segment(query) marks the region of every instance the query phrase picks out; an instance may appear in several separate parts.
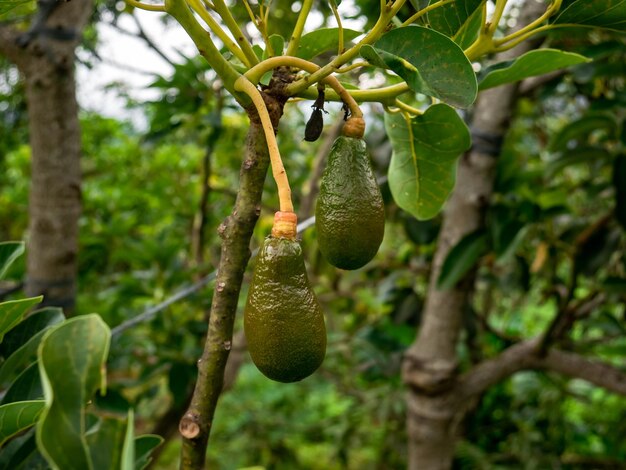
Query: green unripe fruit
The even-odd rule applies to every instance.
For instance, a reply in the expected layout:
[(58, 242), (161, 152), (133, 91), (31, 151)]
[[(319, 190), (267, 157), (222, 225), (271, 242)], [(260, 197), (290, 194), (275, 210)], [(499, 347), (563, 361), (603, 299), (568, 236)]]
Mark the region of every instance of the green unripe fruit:
[(375, 178), (363, 139), (340, 136), (335, 141), (329, 155), (327, 165), (322, 176), (316, 208), (316, 224), (320, 251), (331, 264), (341, 269), (352, 270), (360, 268), (370, 261), (376, 254), (383, 238), (385, 220), (383, 199)]
[(297, 241), (286, 238), (268, 237), (260, 248), (244, 314), (244, 329), (251, 357), (258, 369), (269, 378), (281, 382), (293, 382), (298, 381), (312, 374), (321, 364), (325, 356), (326, 344), (326, 332), (323, 314), (316, 297), (309, 284), (305, 268), (301, 247)]

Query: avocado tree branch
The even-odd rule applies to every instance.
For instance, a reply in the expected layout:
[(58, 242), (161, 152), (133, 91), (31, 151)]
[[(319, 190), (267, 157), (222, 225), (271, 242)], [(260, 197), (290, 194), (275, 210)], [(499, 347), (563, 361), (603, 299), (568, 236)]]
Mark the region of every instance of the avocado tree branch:
[[(240, 173), (240, 185), (233, 211), (220, 226), (218, 232), (223, 240), (220, 260), (212, 302), (207, 336), (203, 353), (198, 362), (198, 377), (190, 405), (180, 422), (179, 431), (183, 437), (182, 452), (180, 466), (181, 470), (202, 470), (204, 466), (207, 445), (217, 401), (223, 388), (225, 367), (232, 345), (233, 328), (239, 295), (245, 269), (250, 257), (250, 241), (260, 210), (261, 196), (269, 162), (268, 149), (261, 123), (254, 107), (246, 108), (250, 117), (250, 126), (246, 143), (246, 150)], [(272, 123), (276, 125), (281, 114), (284, 102), (273, 101), (270, 106)]]
[(186, 31), (198, 48), (201, 55), (207, 60), (223, 82), (224, 88), (232, 94), (243, 107), (245, 107), (250, 104), (250, 100), (245, 94), (237, 92), (234, 88), (235, 81), (241, 76), (233, 67), (222, 55), (211, 39), (207, 32), (196, 20), (188, 6), (184, 0), (166, 0), (165, 6), (167, 12), (177, 20)]
[[(336, 57), (329, 63), (307, 76), (287, 86), (286, 92), (291, 96), (296, 95), (306, 89), (312, 84), (319, 82), (323, 78), (329, 75), (358, 55), (362, 45), (374, 43), (385, 32), (392, 19), (405, 3), (405, 0), (399, 0), (390, 5), (387, 5), (381, 12), (379, 18), (376, 23), (368, 33), (355, 45)], [(291, 54), (290, 49), (287, 54)]]
[(213, 32), (222, 42), (228, 50), (244, 64), (249, 67), (251, 64), (242, 50), (226, 33), (217, 22), (198, 0), (186, 0), (189, 5), (202, 19)]
[(250, 43), (242, 31), (223, 0), (216, 0), (213, 2), (215, 11), (220, 15), (225, 24), (232, 34), (244, 53), (247, 60), (242, 62), (245, 64), (248, 63), (252, 65), (258, 63), (259, 61)]
[(459, 377), (458, 388), (461, 392), (458, 401), (467, 401), (482, 393), (494, 385), (522, 370), (543, 370), (557, 372), (575, 378), (579, 378), (618, 394), (626, 395), (626, 373), (612, 365), (604, 362), (591, 360), (572, 352), (555, 349), (548, 350), (544, 356), (537, 355), (537, 351), (540, 341), (539, 337), (518, 343), (510, 347), (494, 358), (483, 362), (465, 374)]
[(455, 1), (456, 0), (440, 0), (427, 6), (421, 9), (402, 23), (402, 27), (412, 24), (424, 15), (433, 10), (440, 7)]
[[(252, 83), (258, 83), (265, 73), (278, 67), (284, 66), (295, 67), (308, 72), (314, 72), (320, 69), (318, 65), (303, 59), (296, 57), (284, 55), (270, 58), (260, 63), (252, 68), (244, 74)], [(336, 77), (330, 75), (320, 79), (321, 82), (327, 84), (336, 92), (338, 96), (349, 108), (352, 116), (359, 118), (363, 116), (363, 114), (354, 98), (341, 84)]]
[(292, 33), (286, 53), (286, 55), (294, 55), (296, 54), (305, 24), (313, 4), (313, 0), (304, 0), (297, 20)]

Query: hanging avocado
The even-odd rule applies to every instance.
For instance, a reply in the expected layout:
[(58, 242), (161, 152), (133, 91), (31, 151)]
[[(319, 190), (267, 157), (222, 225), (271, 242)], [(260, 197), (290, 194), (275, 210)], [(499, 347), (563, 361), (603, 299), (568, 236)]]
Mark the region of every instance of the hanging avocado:
[(244, 328), (251, 357), (258, 369), (270, 379), (281, 382), (293, 382), (301, 380), (312, 374), (320, 365), (324, 359), (326, 347), (326, 332), (323, 313), (308, 281), (301, 248), (296, 240), (271, 236), (264, 241), (259, 251), (244, 313)]
[(320, 251), (331, 264), (342, 269), (353, 270), (362, 267), (374, 257), (382, 241), (384, 233), (384, 204), (366, 150), (364, 140), (352, 137), (340, 136), (335, 141), (329, 155), (327, 165), (321, 179), (320, 191), (316, 207), (316, 224)]

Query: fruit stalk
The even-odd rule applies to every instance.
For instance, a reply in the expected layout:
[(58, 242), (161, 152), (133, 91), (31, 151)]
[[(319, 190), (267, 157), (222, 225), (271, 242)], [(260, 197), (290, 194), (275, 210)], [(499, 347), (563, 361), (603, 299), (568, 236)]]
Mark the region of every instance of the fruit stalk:
[(291, 190), (285, 169), (280, 154), (273, 126), (263, 98), (261, 94), (254, 84), (246, 77), (242, 76), (235, 82), (234, 87), (236, 91), (242, 92), (248, 95), (252, 101), (259, 115), (267, 143), (273, 176), (278, 188), (279, 202), (280, 212), (295, 212), (291, 198)]

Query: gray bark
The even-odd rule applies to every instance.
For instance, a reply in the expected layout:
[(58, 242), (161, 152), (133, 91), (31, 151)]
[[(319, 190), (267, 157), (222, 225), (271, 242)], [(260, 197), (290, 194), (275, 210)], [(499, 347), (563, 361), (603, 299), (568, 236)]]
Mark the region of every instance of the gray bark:
[[(452, 289), (441, 291), (437, 289), (436, 282), (447, 254), (464, 236), (484, 225), (484, 212), (489, 203), (493, 188), (498, 143), (504, 136), (513, 113), (516, 91), (516, 85), (506, 85), (482, 92), (476, 102), (471, 123), (474, 147), (460, 159), (456, 187), (446, 206), (420, 328), (416, 339), (406, 353), (403, 365), (403, 379), (409, 390), (407, 396), (407, 417), (409, 469), (445, 470), (451, 468), (459, 426), (471, 403), (458, 399), (459, 393), (456, 349), (462, 325), (462, 315), (469, 296), (473, 290), (471, 276)], [(541, 14), (543, 5), (529, 1), (520, 20), (524, 24)], [(498, 60), (507, 60), (530, 49), (529, 43), (524, 43), (513, 50), (499, 55)]]
[(74, 52), (92, 10), (92, 0), (58, 2), (49, 16), (33, 21), (33, 25), (39, 25), (24, 35), (6, 27), (0, 28), (0, 38), (3, 44), (0, 51), (17, 65), (25, 79), (32, 161), (32, 173), (29, 200), (29, 225), (27, 241), (27, 272), (26, 293), (31, 296), (44, 294), (44, 304), (65, 307), (70, 314), (75, 304), (78, 245), (78, 221), (81, 209), (81, 190), (80, 157), (81, 145), (74, 73)]

